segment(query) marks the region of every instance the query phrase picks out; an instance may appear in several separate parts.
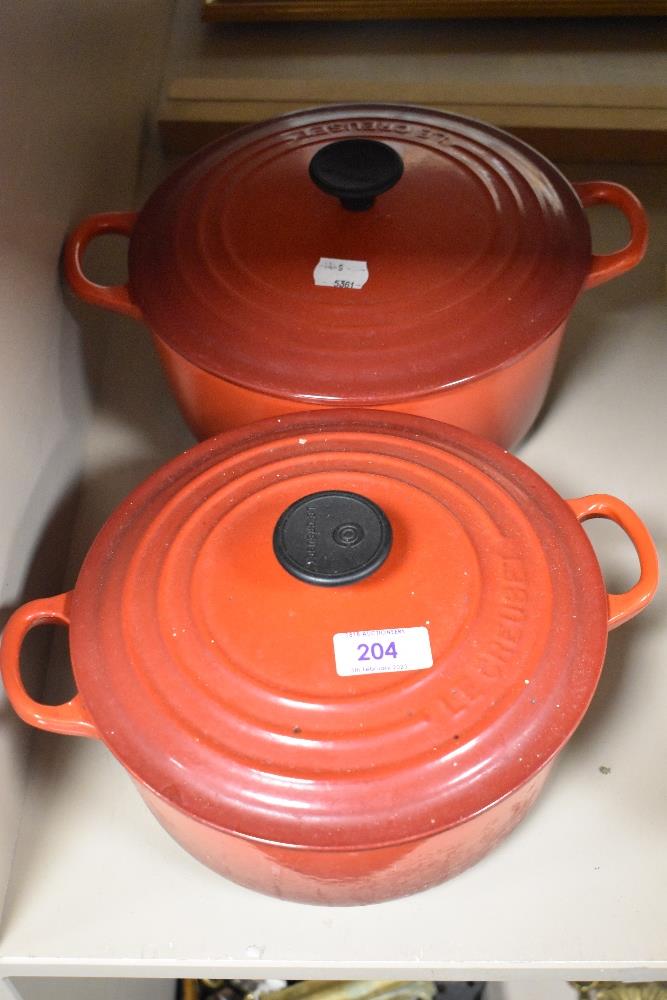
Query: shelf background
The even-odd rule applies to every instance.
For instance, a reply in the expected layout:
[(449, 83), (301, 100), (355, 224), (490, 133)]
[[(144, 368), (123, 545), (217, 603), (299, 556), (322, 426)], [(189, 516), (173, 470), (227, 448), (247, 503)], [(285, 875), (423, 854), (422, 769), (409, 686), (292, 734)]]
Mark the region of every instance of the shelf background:
[[(15, 605), (61, 587), (84, 467), (86, 434), (95, 404), (96, 388), (110, 331), (119, 325), (112, 319), (74, 309), (63, 297), (58, 264), (63, 237), (75, 220), (102, 207), (131, 200), (135, 195), (146, 102), (155, 102), (173, 5), (171, 0), (123, 0), (45, 5), (37, 0), (4, 0), (0, 17), (0, 203), (0, 395), (3, 418), (0, 422), (0, 459), (4, 470), (0, 498), (0, 629)], [(0, 693), (0, 909), (8, 877), (25, 790), (29, 747), (25, 727), (20, 726)], [(48, 628), (27, 641), (26, 670), (36, 691), (48, 647)], [(109, 250), (101, 245), (88, 259), (92, 268), (110, 262)]]
[[(291, 904), (256, 894), (216, 877), (181, 850), (149, 815), (125, 773), (102, 747), (88, 740), (38, 735), (0, 936), (0, 975), (176, 976), (181, 974), (300, 978), (510, 979), (514, 978), (655, 979), (667, 974), (667, 918), (665, 830), (667, 823), (665, 623), (665, 590), (640, 618), (611, 634), (603, 679), (588, 715), (559, 760), (536, 807), (519, 828), (484, 861), (451, 882), (411, 898), (369, 907), (334, 909)], [(651, 217), (651, 251), (642, 266), (624, 278), (586, 293), (577, 304), (545, 413), (518, 453), (566, 497), (605, 490), (629, 501), (647, 521), (661, 546), (666, 538), (664, 437), (666, 352), (663, 320), (665, 223), (662, 172), (654, 167), (565, 168), (572, 180), (600, 176), (628, 183), (645, 202)], [(105, 361), (99, 397), (87, 444), (88, 465), (72, 555), (71, 580), (95, 530), (132, 484), (191, 441), (167, 393), (145, 330), (131, 325), (116, 334)], [(631, 583), (632, 555), (628, 541), (611, 525), (595, 523), (590, 529), (611, 586)], [(592, 212), (596, 249), (610, 249), (623, 241), (623, 224), (611, 209)], [(49, 673), (52, 684), (63, 683), (63, 664)]]
[(530, 142), (537, 130), (547, 155), (562, 158), (600, 158), (647, 162), (667, 162), (667, 96), (664, 45), (655, 21), (637, 18), (442, 21), (210, 25), (193, 23), (191, 4), (182, 0), (177, 7), (166, 64), (159, 120), (164, 146), (173, 152), (189, 152), (233, 127), (317, 104), (355, 101), (427, 104), (515, 129)]

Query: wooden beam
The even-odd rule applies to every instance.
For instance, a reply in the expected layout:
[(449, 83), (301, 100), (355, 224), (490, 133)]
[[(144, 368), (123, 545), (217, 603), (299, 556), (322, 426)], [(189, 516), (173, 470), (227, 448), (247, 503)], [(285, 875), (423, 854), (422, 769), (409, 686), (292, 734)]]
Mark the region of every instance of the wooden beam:
[(664, 0), (408, 0), (310, 0), (204, 0), (202, 7), (202, 19), (210, 21), (245, 22), (308, 20), (312, 21), (379, 20), (463, 18), (654, 16), (665, 15)]
[(187, 153), (237, 127), (310, 107), (339, 102), (398, 103), (416, 104), (481, 119), (524, 136), (554, 159), (663, 162), (667, 159), (667, 88), (663, 86), (560, 84), (553, 86), (501, 83), (492, 88), (472, 82), (375, 79), (357, 80), (335, 77), (326, 79), (186, 78), (172, 80), (159, 114), (159, 128), (165, 148), (171, 153)]
[(555, 106), (653, 109), (664, 115), (667, 128), (667, 85), (637, 85), (627, 81), (610, 85), (572, 84), (508, 83), (480, 84), (473, 81), (448, 80), (426, 81), (419, 79), (391, 79), (386, 76), (372, 79), (352, 79), (333, 75), (329, 77), (300, 78), (218, 77), (177, 77), (170, 83), (167, 93), (169, 101), (256, 102), (289, 102), (301, 106), (340, 102), (385, 102), (440, 106), (449, 105), (517, 105), (543, 107)]

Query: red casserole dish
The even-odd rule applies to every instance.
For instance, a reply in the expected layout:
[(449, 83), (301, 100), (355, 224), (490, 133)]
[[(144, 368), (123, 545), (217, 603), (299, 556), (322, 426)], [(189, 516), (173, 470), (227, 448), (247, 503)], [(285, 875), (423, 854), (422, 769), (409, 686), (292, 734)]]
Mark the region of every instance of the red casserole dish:
[[(362, 904), (412, 893), (449, 878), (481, 858), (517, 824), (536, 797), (554, 760), (586, 712), (602, 668), (608, 632), (647, 606), (657, 586), (656, 550), (641, 520), (622, 501), (601, 494), (565, 502), (530, 469), (498, 447), (453, 427), (408, 415), (340, 410), (270, 419), (201, 444), (162, 467), (122, 503), (97, 536), (71, 593), (32, 602), (14, 612), (4, 632), (0, 655), (3, 679), (11, 703), (23, 720), (41, 729), (102, 740), (126, 769), (158, 821), (194, 856), (227, 877), (266, 894), (313, 903)], [(63, 706), (46, 706), (29, 697), (20, 678), (20, 646), (31, 627), (55, 622), (67, 626), (77, 695)], [(599, 565), (581, 522), (592, 517), (610, 518), (628, 534), (638, 553), (641, 577), (626, 594), (607, 595)]]
[[(582, 290), (618, 276), (638, 263), (645, 251), (648, 225), (641, 205), (626, 188), (603, 181), (571, 184), (547, 159), (513, 136), (474, 120), (419, 107), (347, 105), (303, 111), (237, 131), (200, 151), (162, 184), (139, 213), (109, 213), (89, 217), (74, 230), (65, 248), (65, 271), (71, 287), (80, 298), (146, 322), (182, 412), (195, 434), (202, 438), (255, 419), (308, 408), (364, 406), (407, 412), (455, 423), (509, 448), (527, 432), (544, 400), (569, 314)], [(108, 232), (129, 237), (129, 283), (105, 288), (88, 280), (81, 261), (89, 241)], [(628, 245), (612, 254), (593, 255), (586, 207), (598, 203), (614, 204), (626, 217), (631, 231)]]

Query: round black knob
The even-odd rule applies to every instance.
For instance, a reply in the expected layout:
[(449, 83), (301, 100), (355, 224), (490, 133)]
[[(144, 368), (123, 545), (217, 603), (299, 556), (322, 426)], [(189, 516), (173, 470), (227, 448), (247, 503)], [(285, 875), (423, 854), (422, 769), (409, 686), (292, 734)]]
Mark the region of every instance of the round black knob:
[(321, 190), (339, 198), (344, 208), (354, 211), (366, 210), (372, 206), (376, 196), (388, 190), (398, 182), (403, 172), (403, 162), (399, 154), (390, 146), (380, 141), (367, 139), (347, 139), (334, 142), (320, 148), (310, 161), (309, 170), (310, 177)]
[(324, 491), (302, 497), (287, 508), (280, 517), (274, 530), (273, 543), (275, 555), (285, 570), (302, 581), (323, 586), (337, 586), (362, 580), (380, 567), (389, 553), (392, 542), (391, 526), (385, 514), (377, 504), (358, 494), (341, 491)]

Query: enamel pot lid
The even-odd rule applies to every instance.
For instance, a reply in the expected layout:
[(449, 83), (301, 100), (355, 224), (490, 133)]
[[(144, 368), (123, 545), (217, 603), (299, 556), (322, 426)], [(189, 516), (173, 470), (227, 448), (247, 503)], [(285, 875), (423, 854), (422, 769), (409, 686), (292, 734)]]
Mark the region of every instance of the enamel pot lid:
[(602, 666), (608, 623), (607, 597), (595, 554), (570, 505), (525, 465), (498, 447), (452, 427), (424, 419), (375, 411), (336, 410), (271, 419), (203, 443), (167, 464), (130, 495), (103, 527), (85, 561), (71, 601), (71, 655), (81, 699), (103, 741), (137, 779), (190, 817), (252, 839), (309, 848), (361, 848), (406, 841), (458, 824), (520, 787), (562, 747), (588, 706)]
[(417, 107), (349, 105), (303, 111), (241, 130), (204, 148), (158, 188), (138, 217), (130, 243), (129, 284), (132, 299), (153, 331), (189, 362), (237, 384), (280, 397), (365, 404), (411, 398), (479, 377), (516, 359), (552, 333), (567, 317), (586, 279), (591, 262), (590, 230), (579, 196), (557, 169), (530, 147), (502, 131), (470, 119)]

